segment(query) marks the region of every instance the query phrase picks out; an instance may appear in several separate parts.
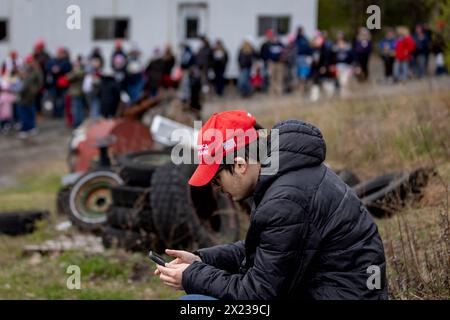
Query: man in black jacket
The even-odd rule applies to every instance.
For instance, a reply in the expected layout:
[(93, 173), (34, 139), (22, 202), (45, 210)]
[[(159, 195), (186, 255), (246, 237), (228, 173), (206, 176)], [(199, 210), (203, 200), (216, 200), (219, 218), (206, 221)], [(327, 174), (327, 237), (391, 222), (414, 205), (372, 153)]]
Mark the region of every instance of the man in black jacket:
[[(266, 171), (267, 160), (252, 161), (251, 152), (235, 156), (236, 150), (245, 150), (258, 140), (255, 136), (255, 119), (244, 111), (228, 111), (213, 115), (203, 127), (199, 136), (199, 164), (189, 183), (196, 186), (212, 182), (236, 201), (252, 196), (254, 203), (251, 213), (249, 230), (244, 241), (199, 250), (194, 254), (183, 251), (166, 250), (166, 253), (177, 258), (165, 267), (158, 266), (156, 273), (164, 283), (174, 288), (183, 289), (189, 294), (201, 294), (224, 300), (285, 299), (387, 299), (386, 266), (383, 245), (376, 226), (369, 213), (355, 194), (337, 175), (323, 164), (326, 152), (325, 142), (319, 129), (302, 121), (290, 120), (279, 123), (271, 130), (271, 135), (278, 134), (278, 141), (271, 139), (269, 158), (278, 160), (278, 171)], [(247, 137), (241, 140), (240, 133), (233, 135), (223, 134), (228, 129), (243, 129)], [(221, 132), (226, 139), (211, 139), (211, 129)], [(227, 164), (211, 162), (208, 156), (215, 154), (222, 161), (227, 158)]]

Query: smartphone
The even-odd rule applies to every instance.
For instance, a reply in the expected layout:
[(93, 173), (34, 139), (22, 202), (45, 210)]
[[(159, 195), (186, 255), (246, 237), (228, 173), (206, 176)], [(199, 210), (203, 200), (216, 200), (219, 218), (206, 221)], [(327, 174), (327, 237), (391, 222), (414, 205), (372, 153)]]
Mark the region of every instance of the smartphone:
[(163, 258), (152, 251), (149, 251), (148, 257), (157, 264), (163, 266), (165, 266), (166, 262)]

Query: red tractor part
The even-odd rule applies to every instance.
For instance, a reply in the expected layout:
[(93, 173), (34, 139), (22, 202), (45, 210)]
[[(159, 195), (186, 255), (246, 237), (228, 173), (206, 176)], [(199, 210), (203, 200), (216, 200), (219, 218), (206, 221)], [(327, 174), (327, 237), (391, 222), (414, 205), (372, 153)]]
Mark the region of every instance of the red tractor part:
[(98, 164), (100, 152), (99, 149), (99, 141), (114, 137), (114, 139), (110, 139), (109, 152), (109, 156), (113, 158), (126, 153), (149, 150), (154, 146), (154, 142), (148, 127), (137, 121), (133, 121), (125, 119), (103, 119), (99, 120), (86, 122), (78, 129), (74, 133), (70, 146), (69, 165), (71, 172), (86, 172), (91, 168)]

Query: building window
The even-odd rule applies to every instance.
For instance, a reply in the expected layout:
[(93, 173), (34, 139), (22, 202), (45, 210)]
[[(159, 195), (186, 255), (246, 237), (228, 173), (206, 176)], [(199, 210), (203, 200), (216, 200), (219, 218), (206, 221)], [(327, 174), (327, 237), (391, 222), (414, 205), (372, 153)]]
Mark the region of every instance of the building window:
[(186, 18), (186, 37), (187, 39), (191, 39), (198, 38), (199, 36), (199, 23), (198, 18), (194, 17), (190, 17)]
[(272, 29), (279, 35), (285, 35), (289, 33), (290, 27), (290, 20), (291, 20), (289, 16), (262, 16), (258, 17), (258, 36), (264, 36), (266, 32), (268, 29)]
[(125, 39), (129, 39), (129, 19), (125, 18), (95, 18), (93, 25), (94, 29), (93, 30), (93, 36), (94, 40), (104, 40)]
[(0, 42), (7, 41), (8, 39), (8, 21), (6, 20), (0, 19)]

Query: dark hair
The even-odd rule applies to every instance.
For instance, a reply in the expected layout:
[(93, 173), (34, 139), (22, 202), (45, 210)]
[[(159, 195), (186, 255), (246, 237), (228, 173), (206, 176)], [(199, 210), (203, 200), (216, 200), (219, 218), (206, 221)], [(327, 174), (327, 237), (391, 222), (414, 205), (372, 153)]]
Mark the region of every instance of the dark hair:
[[(260, 154), (259, 150), (260, 144), (261, 139), (267, 140), (264, 138), (258, 137), (257, 139), (239, 150), (235, 150), (233, 154), (233, 158), (239, 156), (243, 156), (247, 163), (250, 159), (255, 161), (260, 162)], [(224, 169), (234, 175), (234, 163), (228, 164), (226, 162), (226, 157), (224, 157), (220, 166), (219, 165), (218, 173)], [(257, 123), (255, 123), (254, 128), (256, 130), (263, 130), (263, 127)], [(253, 152), (256, 151), (256, 155), (255, 152)]]

